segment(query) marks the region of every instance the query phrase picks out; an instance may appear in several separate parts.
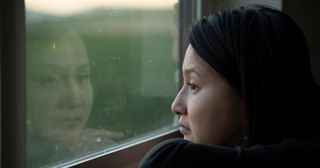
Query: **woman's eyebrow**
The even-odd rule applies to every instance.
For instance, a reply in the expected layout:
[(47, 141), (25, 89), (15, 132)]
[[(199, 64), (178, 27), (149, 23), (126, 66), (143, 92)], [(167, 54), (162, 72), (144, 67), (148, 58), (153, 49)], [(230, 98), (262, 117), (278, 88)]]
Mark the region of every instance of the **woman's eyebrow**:
[(183, 73), (184, 71), (184, 74), (188, 74), (195, 73), (200, 79), (201, 77), (200, 73), (194, 68), (193, 67), (189, 68), (184, 69)]

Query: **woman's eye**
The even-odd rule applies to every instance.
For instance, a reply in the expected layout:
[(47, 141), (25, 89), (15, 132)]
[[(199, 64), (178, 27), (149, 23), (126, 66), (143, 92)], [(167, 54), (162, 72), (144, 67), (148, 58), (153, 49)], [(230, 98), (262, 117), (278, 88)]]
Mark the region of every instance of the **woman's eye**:
[(77, 80), (79, 84), (86, 84), (90, 82), (90, 75), (86, 74), (82, 74), (78, 76), (77, 75)]
[(42, 78), (38, 79), (38, 82), (41, 86), (49, 88), (56, 87), (58, 84), (58, 80), (54, 77), (48, 76), (44, 76), (46, 77), (40, 77)]
[(198, 90), (200, 88), (198, 86), (192, 83), (187, 83), (192, 91), (194, 91), (194, 92)]

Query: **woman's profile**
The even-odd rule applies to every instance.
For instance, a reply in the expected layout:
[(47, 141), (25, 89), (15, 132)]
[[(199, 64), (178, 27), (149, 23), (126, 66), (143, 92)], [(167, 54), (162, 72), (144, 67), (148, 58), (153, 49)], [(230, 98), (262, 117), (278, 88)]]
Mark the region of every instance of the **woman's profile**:
[(189, 45), (186, 52), (182, 68), (184, 83), (172, 105), (172, 111), (179, 116), (180, 131), (185, 139), (175, 139), (163, 142), (152, 149), (140, 163), (140, 167), (200, 167), (204, 165), (208, 167), (316, 167), (320, 167), (319, 122), (316, 114), (320, 111), (320, 90), (313, 78), (309, 61), (309, 53), (304, 35), (294, 21), (287, 15), (270, 7), (253, 5), (232, 10), (224, 10), (195, 22), (189, 35)]

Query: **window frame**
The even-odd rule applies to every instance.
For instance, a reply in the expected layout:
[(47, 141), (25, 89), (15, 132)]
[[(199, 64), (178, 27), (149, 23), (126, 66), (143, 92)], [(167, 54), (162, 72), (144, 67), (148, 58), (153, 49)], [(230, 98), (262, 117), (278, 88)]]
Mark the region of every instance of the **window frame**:
[(25, 99), (26, 95), (25, 90), (25, 66), (25, 17), (24, 0), (8, 0), (1, 2), (1, 167), (22, 168), (26, 167), (26, 148), (25, 141), (26, 133), (25, 129), (26, 117), (25, 111), (26, 107)]
[(57, 167), (67, 167), (82, 168), (86, 168), (90, 167), (95, 168), (108, 166), (113, 167), (126, 167), (124, 168), (133, 167), (137, 167), (140, 161), (143, 157), (152, 147), (161, 142), (167, 139), (173, 138), (177, 138), (182, 137), (177, 128), (175, 128), (167, 132), (157, 135), (151, 137), (146, 139), (144, 138), (138, 139), (135, 143), (129, 142), (121, 147), (115, 147), (115, 150), (100, 151), (97, 153), (102, 153), (97, 155), (93, 154), (93, 156), (86, 157), (60, 165)]
[[(1, 2), (1, 52), (1, 110), (1, 158), (0, 162), (2, 167), (21, 168), (25, 168), (27, 164), (26, 155), (26, 67), (26, 58), (25, 39), (26, 33), (25, 22), (25, 5), (24, 0), (5, 0)], [(56, 166), (59, 167), (99, 167), (112, 164), (116, 167), (136, 167), (144, 155), (155, 145), (167, 139), (172, 138), (181, 137), (178, 128), (173, 128), (172, 130), (146, 139), (142, 139), (138, 142), (126, 145), (118, 149), (113, 150), (100, 155), (75, 160)], [(183, 36), (188, 32), (188, 28), (196, 17), (196, 5), (196, 1), (189, 1), (179, 0), (180, 7), (179, 14), (179, 55), (180, 61), (179, 65), (182, 65), (183, 56), (187, 45), (187, 36)], [(180, 72), (180, 79), (182, 78)]]
[[(0, 101), (1, 113), (0, 117), (1, 145), (0, 161), (1, 167), (20, 168), (26, 168), (26, 87), (25, 63), (26, 59), (25, 44), (25, 7), (24, 0), (5, 0), (1, 2), (1, 30), (0, 40), (1, 70), (1, 84), (0, 90), (1, 96)], [(90, 157), (90, 156), (56, 166), (61, 167), (73, 167), (77, 168), (86, 167), (103, 167), (112, 163), (116, 167), (135, 167), (148, 150), (160, 142), (169, 138), (182, 137), (177, 128), (175, 128), (167, 132), (132, 144), (128, 144), (112, 151)], [(192, 0), (188, 1), (184, 0), (179, 0), (179, 66), (181, 67), (185, 51), (188, 45), (188, 33), (191, 25), (194, 20), (213, 11), (218, 10), (215, 4), (219, 4), (223, 0)], [(181, 88), (183, 81), (180, 68), (179, 70), (180, 82), (179, 84)], [(291, 2), (283, 0), (283, 2), (289, 3)], [(310, 2), (309, 7), (313, 5)]]

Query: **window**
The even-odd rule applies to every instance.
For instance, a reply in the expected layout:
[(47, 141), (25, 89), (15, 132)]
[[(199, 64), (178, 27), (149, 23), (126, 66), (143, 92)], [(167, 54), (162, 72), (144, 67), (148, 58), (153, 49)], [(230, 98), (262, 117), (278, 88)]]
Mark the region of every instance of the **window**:
[[(116, 165), (115, 167), (125, 167), (136, 164), (146, 151), (155, 144), (167, 138), (178, 136), (177, 131), (171, 129), (175, 124), (175, 119), (169, 108), (170, 104), (178, 89), (180, 67), (187, 43), (186, 39), (189, 27), (193, 20), (220, 8), (230, 8), (251, 3), (262, 3), (281, 8), (283, 1), (279, 0), (268, 1), (262, 0), (243, 0), (239, 1), (225, 0), (212, 1), (208, 0), (194, 1), (176, 0), (168, 1), (164, 0), (150, 1), (130, 1), (126, 4), (121, 1), (69, 1), (13, 0), (3, 0), (1, 6), (1, 85), (1, 166), (13, 168), (17, 167), (22, 168), (29, 164), (39, 164), (27, 167), (51, 166), (58, 167), (98, 167)], [(86, 135), (91, 135), (90, 143), (73, 143), (67, 147), (72, 148), (76, 153), (64, 152), (59, 144), (54, 144), (53, 157), (42, 153), (44, 158), (54, 158), (48, 161), (38, 159), (35, 163), (29, 162), (36, 152), (41, 152), (37, 144), (32, 144), (32, 140), (37, 140), (48, 150), (51, 142), (38, 139), (34, 137), (36, 122), (42, 130), (48, 130), (47, 136), (62, 135), (51, 138), (64, 137), (63, 141), (73, 138), (64, 131), (56, 131), (64, 127), (69, 127), (73, 135), (78, 134), (76, 130), (82, 123), (84, 119), (80, 117), (75, 117), (78, 112), (88, 115), (84, 128), (92, 128)], [(44, 99), (54, 100), (58, 92), (64, 93), (62, 107), (67, 104), (65, 115), (74, 116), (75, 120), (66, 126), (58, 122), (50, 127), (51, 122), (45, 114), (50, 114), (57, 119), (61, 113), (43, 113), (34, 117), (30, 113), (50, 112), (50, 105)], [(61, 58), (57, 63), (66, 63), (68, 68), (41, 66), (40, 59), (33, 59), (37, 56), (43, 57), (46, 55), (50, 58)], [(112, 138), (104, 140), (101, 134), (105, 134)], [(47, 107), (47, 110), (39, 111), (42, 100), (42, 108)], [(90, 108), (92, 110), (75, 110), (74, 109)], [(114, 4), (103, 4), (107, 2), (119, 2)], [(40, 99), (39, 94), (47, 95)], [(284, 6), (292, 1), (285, 1)], [(72, 99), (78, 97), (86, 100)], [(79, 63), (84, 66), (77, 68)], [(46, 63), (52, 63), (49, 58)], [(168, 134), (164, 133), (166, 130), (170, 130)], [(39, 107), (35, 107), (38, 100)], [(124, 166), (115, 162), (122, 162)], [(71, 70), (66, 73), (62, 70)], [(80, 108), (78, 104), (85, 105)]]
[(141, 140), (151, 134), (157, 134), (172, 129), (176, 124), (174, 116), (170, 110), (171, 103), (178, 89), (178, 28), (177, 0), (155, 1), (71, 1), (48, 1), (26, 0), (26, 85), (27, 97), (26, 101), (27, 109), (27, 159), (28, 167), (45, 167), (58, 166), (71, 160), (103, 151), (114, 150), (125, 144), (134, 143), (137, 139)]

